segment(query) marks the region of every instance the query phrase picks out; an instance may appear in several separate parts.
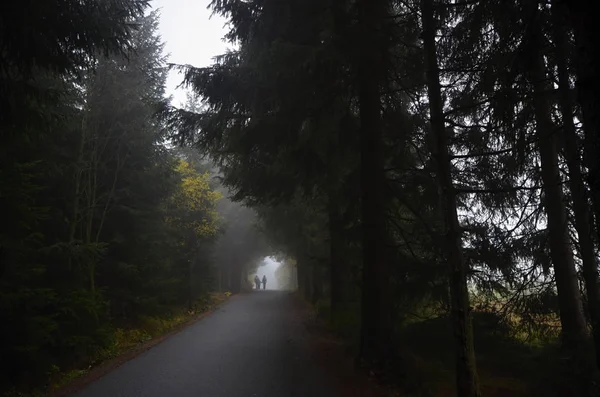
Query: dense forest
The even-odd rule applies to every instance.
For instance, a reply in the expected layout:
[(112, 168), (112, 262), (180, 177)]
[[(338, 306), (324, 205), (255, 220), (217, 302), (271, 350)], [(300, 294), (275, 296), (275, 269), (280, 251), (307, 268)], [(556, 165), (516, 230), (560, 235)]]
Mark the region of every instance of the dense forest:
[[(57, 8), (50, 27), (43, 21), (47, 10), (40, 8), (39, 20), (11, 21), (17, 10), (2, 11), (2, 70), (0, 74), (2, 94), (2, 144), (0, 150), (0, 200), (2, 211), (0, 226), (0, 326), (0, 394), (41, 387), (70, 370), (85, 368), (114, 354), (120, 343), (151, 337), (126, 331), (144, 325), (158, 327), (160, 319), (173, 317), (181, 311), (197, 311), (208, 302), (210, 291), (240, 291), (243, 270), (248, 272), (269, 249), (256, 229), (256, 211), (226, 199), (227, 190), (217, 182), (215, 167), (195, 150), (170, 146), (168, 128), (155, 114), (169, 99), (164, 92), (168, 66), (157, 30), (159, 14), (148, 10), (146, 2), (128, 1), (74, 3), (45, 1), (49, 10)], [(46, 43), (33, 36), (37, 28), (42, 29)], [(195, 103), (191, 98), (184, 108), (194, 109)]]
[[(200, 310), (214, 291), (240, 292), (249, 286), (247, 278), (269, 254), (281, 259), (277, 277), (282, 288), (297, 289), (329, 327), (354, 346), (357, 363), (384, 384), (414, 396), (595, 396), (600, 395), (600, 290), (598, 274), (600, 231), (600, 67), (591, 0), (404, 0), (212, 0), (211, 9), (229, 20), (227, 39), (234, 48), (207, 67), (169, 64), (157, 29), (160, 16), (146, 0), (85, 1), (42, 0), (32, 9), (27, 2), (0, 5), (0, 96), (2, 111), (0, 118), (0, 319), (0, 393), (8, 395), (46, 388), (57, 374), (88, 367), (111, 355), (122, 333), (184, 313)], [(181, 106), (174, 104), (164, 88), (169, 69), (180, 70), (190, 98)]]

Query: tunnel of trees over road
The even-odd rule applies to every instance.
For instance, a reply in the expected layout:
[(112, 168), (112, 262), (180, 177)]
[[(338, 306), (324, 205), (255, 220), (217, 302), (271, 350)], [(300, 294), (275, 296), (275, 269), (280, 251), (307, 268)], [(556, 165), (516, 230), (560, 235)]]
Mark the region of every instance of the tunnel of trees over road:
[[(600, 289), (597, 270), (600, 230), (600, 51), (591, 0), (212, 0), (211, 9), (229, 20), (227, 39), (234, 48), (207, 67), (169, 64), (157, 29), (160, 16), (146, 0), (67, 1), (39, 0), (32, 9), (27, 2), (4, 2), (0, 7), (0, 306), (0, 392), (9, 395), (47, 388), (60, 378), (113, 356), (119, 341), (140, 342), (178, 315), (204, 310), (216, 291), (236, 293), (250, 288), (248, 278), (268, 255), (280, 260), (277, 281), (312, 303), (319, 318), (352, 347), (358, 363), (382, 382), (407, 394), (473, 397), (485, 395), (597, 396), (600, 359)], [(168, 69), (179, 70), (189, 94), (186, 103), (176, 106), (165, 92)]]

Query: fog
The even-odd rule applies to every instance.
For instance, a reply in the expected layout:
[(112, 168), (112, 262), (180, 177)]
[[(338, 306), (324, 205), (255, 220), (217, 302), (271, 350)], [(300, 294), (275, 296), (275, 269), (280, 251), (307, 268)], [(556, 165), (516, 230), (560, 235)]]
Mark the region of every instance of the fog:
[[(256, 272), (256, 273), (262, 281), (263, 274), (267, 277), (267, 290), (276, 290), (281, 288), (278, 284), (278, 281), (275, 275), (275, 272), (280, 265), (281, 264), (272, 258), (268, 257), (263, 260)], [(254, 276), (252, 274), (252, 279)]]

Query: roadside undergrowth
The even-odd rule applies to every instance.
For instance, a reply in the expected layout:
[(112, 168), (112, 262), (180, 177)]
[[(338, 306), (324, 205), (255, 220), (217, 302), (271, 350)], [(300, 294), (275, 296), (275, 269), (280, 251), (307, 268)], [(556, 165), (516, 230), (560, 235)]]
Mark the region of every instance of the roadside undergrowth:
[(194, 322), (230, 297), (232, 293), (226, 292), (224, 293), (212, 293), (202, 298), (198, 299), (190, 309), (182, 309), (174, 310), (169, 314), (162, 316), (140, 316), (136, 322), (136, 326), (129, 328), (115, 328), (112, 334), (111, 343), (86, 360), (86, 365), (77, 368), (63, 369), (55, 366), (52, 372), (48, 374), (48, 381), (47, 385), (34, 392), (24, 393), (14, 390), (5, 397), (38, 397), (52, 395), (84, 377), (96, 368), (133, 352), (172, 332), (176, 331)]
[[(547, 386), (551, 377), (556, 374), (557, 342), (546, 335), (529, 335), (526, 339), (517, 328), (504, 322), (494, 314), (487, 312), (475, 312), (473, 322), (475, 333), (475, 344), (482, 394), (488, 397), (553, 396), (553, 391)], [(364, 368), (373, 381), (385, 388), (390, 396), (415, 397), (452, 397), (456, 395), (455, 380), (455, 364), (451, 326), (448, 318), (444, 314), (402, 321), (397, 325), (392, 357), (383, 368)], [(323, 325), (345, 345), (345, 351), (350, 355), (359, 353), (357, 344), (360, 319), (359, 305), (354, 305), (331, 321), (328, 301), (320, 301), (311, 306), (315, 321)]]

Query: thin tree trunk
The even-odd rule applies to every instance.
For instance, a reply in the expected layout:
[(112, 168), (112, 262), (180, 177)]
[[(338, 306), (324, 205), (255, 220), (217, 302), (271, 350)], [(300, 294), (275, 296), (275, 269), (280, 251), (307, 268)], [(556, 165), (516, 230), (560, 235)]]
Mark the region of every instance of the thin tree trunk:
[(305, 261), (306, 266), (305, 281), (304, 299), (309, 302), (313, 301), (312, 300), (314, 285), (314, 265), (308, 260)]
[(233, 271), (230, 264), (230, 266), (228, 266), (225, 276), (226, 286), (225, 288), (230, 292), (232, 292), (232, 282), (231, 284), (232, 279), (232, 275)]
[(218, 269), (218, 291), (220, 292), (224, 292), (223, 287), (223, 271), (222, 266), (219, 266)]
[[(97, 162), (95, 148), (90, 155), (91, 159), (87, 177), (87, 222), (84, 231), (84, 243), (88, 246), (92, 243), (92, 230), (97, 197), (96, 198), (97, 190)], [(93, 256), (88, 264), (89, 284), (90, 291), (94, 293), (96, 288), (95, 283), (95, 274), (96, 258)]]
[(330, 193), (328, 199), (328, 212), (330, 243), (330, 299), (331, 303), (330, 308), (331, 322), (335, 323), (336, 317), (345, 310), (348, 302), (348, 290), (350, 273), (347, 265), (344, 261), (342, 232), (340, 215), (334, 195)]
[(306, 293), (306, 283), (305, 272), (306, 274), (305, 264), (302, 259), (298, 256), (296, 260), (297, 273), (297, 277), (298, 291), (300, 294), (300, 296), (304, 297)]
[[(562, 181), (560, 177), (558, 162), (557, 139), (551, 118), (551, 108), (548, 98), (548, 85), (543, 55), (539, 52), (533, 56), (533, 63), (531, 67), (531, 78), (534, 91), (533, 100), (535, 111), (536, 128), (541, 164), (541, 174), (544, 187), (544, 202), (547, 214), (551, 257), (553, 262), (559, 298), (560, 313), (565, 343), (579, 343), (586, 335), (585, 324), (578, 286), (575, 266), (569, 237), (566, 210), (563, 202)], [(537, 49), (541, 45), (541, 40), (537, 39), (531, 44), (532, 49)], [(539, 36), (538, 29), (533, 29), (533, 36)]]
[(97, 229), (95, 238), (95, 242), (98, 243), (100, 239), (102, 230), (108, 214), (110, 207), (112, 201), (115, 194), (117, 184), (119, 177), (120, 171), (124, 168), (127, 158), (126, 158), (121, 162), (119, 151), (121, 146), (119, 143), (117, 150), (117, 163), (112, 182), (111, 187), (109, 191), (101, 214), (100, 215), (99, 223)]
[(292, 290), (299, 290), (298, 275), (298, 267), (297, 262), (296, 260), (294, 264), (292, 267), (292, 284), (291, 286)]
[(585, 136), (585, 156), (588, 173), (587, 181), (591, 191), (591, 195), (596, 221), (596, 232), (600, 240), (600, 162), (599, 158), (600, 154), (600, 73), (600, 38), (597, 25), (597, 0), (563, 0), (559, 3), (564, 5), (574, 33), (576, 46), (576, 60), (577, 88), (578, 100), (581, 106)]
[(231, 284), (231, 292), (235, 294), (240, 293), (241, 291), (242, 268), (241, 264), (236, 260), (236, 262), (232, 268), (230, 286)]
[(360, 358), (367, 363), (377, 361), (389, 354), (392, 330), (389, 267), (386, 242), (387, 238), (386, 227), (385, 182), (383, 151), (384, 147), (381, 117), (381, 86), (383, 71), (384, 44), (386, 39), (382, 30), (388, 6), (386, 0), (362, 0), (357, 3), (360, 31), (361, 35), (359, 69), (359, 101), (361, 148), (362, 234), (363, 267), (362, 272), (362, 285)]
[(192, 253), (192, 254), (188, 268), (187, 276), (188, 278), (188, 304), (189, 310), (193, 310), (195, 301), (195, 272), (197, 264), (198, 258), (198, 244), (196, 235), (192, 230), (188, 236), (188, 248)]
[(546, 68), (542, 52), (543, 44), (540, 17), (536, 1), (536, 8), (532, 10), (531, 40), (532, 62), (530, 66), (530, 77), (533, 88), (533, 102), (537, 136), (540, 156), (542, 181), (544, 186), (544, 202), (548, 223), (549, 244), (558, 294), (558, 303), (562, 328), (563, 348), (570, 358), (568, 370), (573, 371), (569, 378), (574, 387), (587, 389), (585, 378), (589, 372), (587, 355), (590, 355), (586, 322), (584, 317), (572, 248), (569, 236), (567, 217), (558, 162), (558, 152), (557, 135), (551, 117), (551, 107), (548, 96), (550, 89), (546, 74)]
[(446, 240), (446, 254), (448, 262), (450, 275), (450, 304), (453, 327), (455, 336), (456, 358), (456, 373), (457, 395), (463, 397), (479, 397), (480, 393), (474, 348), (472, 321), (470, 313), (469, 295), (467, 285), (467, 267), (463, 256), (462, 247), (461, 230), (458, 220), (456, 196), (456, 192), (453, 186), (449, 153), (449, 145), (443, 113), (443, 107), (438, 63), (435, 44), (436, 26), (433, 0), (421, 0), (421, 7), (428, 93), (432, 133), (435, 139), (435, 144), (432, 155), (436, 162), (438, 183), (441, 191), (440, 196), (444, 220)]
[(190, 262), (189, 267), (189, 275), (188, 273), (189, 281), (189, 290), (188, 309), (192, 311), (194, 304), (194, 284), (193, 279), (194, 275), (194, 271), (196, 256), (195, 253)]
[(312, 292), (310, 301), (314, 304), (318, 303), (318, 301), (322, 298), (323, 292), (322, 286), (321, 269), (316, 263), (313, 263), (312, 282)]
[(596, 351), (596, 364), (600, 366), (600, 305), (600, 289), (598, 283), (598, 278), (595, 249), (590, 222), (590, 214), (587, 194), (581, 171), (580, 153), (577, 144), (578, 139), (573, 121), (573, 109), (570, 94), (570, 88), (567, 57), (567, 45), (564, 16), (564, 11), (557, 0), (552, 1), (552, 15), (554, 27), (554, 42), (556, 50), (556, 60), (558, 69), (559, 89), (559, 104), (562, 115), (565, 151), (565, 155), (569, 171), (569, 185), (572, 195), (575, 218), (575, 227), (577, 231), (582, 262), (583, 274), (586, 288), (589, 311)]
[[(82, 182), (84, 163), (85, 137), (87, 127), (86, 122), (86, 116), (87, 108), (82, 112), (81, 133), (78, 151), (78, 156), (76, 164), (75, 177), (74, 198), (72, 212), (72, 219), (70, 223), (69, 234), (69, 243), (74, 243), (78, 222), (79, 224), (80, 212), (81, 188)], [(69, 263), (71, 263), (71, 258), (70, 256)]]
[(97, 184), (98, 162), (96, 150), (96, 147), (94, 146), (90, 155), (91, 159), (87, 177), (87, 221), (85, 229), (84, 240), (86, 244), (90, 244), (92, 241), (92, 235), (94, 216), (97, 203)]
[(329, 146), (328, 159), (328, 176), (327, 180), (328, 186), (327, 205), (329, 236), (330, 272), (330, 320), (331, 324), (336, 324), (336, 320), (339, 315), (346, 310), (348, 302), (348, 289), (350, 286), (350, 271), (349, 267), (345, 261), (343, 251), (344, 247), (342, 218), (339, 207), (340, 176), (339, 165), (339, 152), (338, 145), (331, 143)]
[[(87, 153), (89, 166), (87, 169), (87, 181), (85, 189), (86, 195), (86, 203), (87, 207), (86, 222), (83, 229), (83, 242), (89, 247), (94, 241), (92, 238), (94, 222), (94, 218), (98, 204), (98, 177), (100, 158), (100, 151), (98, 142), (99, 138), (97, 126), (94, 126), (93, 132), (86, 129), (89, 138), (88, 140), (89, 152)], [(88, 264), (89, 284), (90, 291), (95, 292), (96, 288), (95, 271), (97, 258), (93, 256)]]

